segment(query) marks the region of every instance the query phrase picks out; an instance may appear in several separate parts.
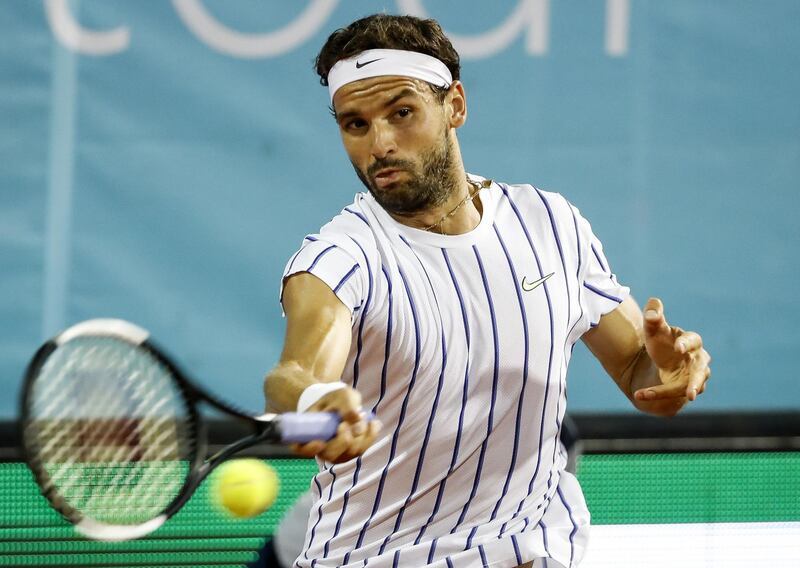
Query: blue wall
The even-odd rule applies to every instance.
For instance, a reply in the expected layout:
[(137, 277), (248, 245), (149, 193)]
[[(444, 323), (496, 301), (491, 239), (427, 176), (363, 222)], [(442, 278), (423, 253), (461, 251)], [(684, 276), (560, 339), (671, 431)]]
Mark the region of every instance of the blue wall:
[[(12, 418), (24, 365), (41, 340), (75, 321), (98, 316), (124, 317), (145, 326), (202, 382), (245, 407), (260, 411), (262, 375), (278, 357), (283, 328), (276, 294), (283, 265), (305, 234), (315, 230), (360, 191), (327, 110), (327, 95), (310, 68), (315, 52), (333, 29), (374, 11), (426, 10), (459, 38), (470, 116), (459, 134), (468, 170), (508, 182), (528, 182), (567, 195), (593, 223), (620, 278), (643, 303), (650, 294), (662, 297), (673, 323), (702, 333), (715, 362), (710, 390), (692, 408), (706, 410), (799, 408), (800, 398), (794, 357), (800, 347), (800, 306), (796, 298), (800, 160), (800, 3), (794, 0), (730, 1), (672, 0), (338, 1), (72, 1), (0, 3), (0, 415)], [(626, 410), (629, 404), (582, 347), (573, 366), (569, 393), (572, 410)]]

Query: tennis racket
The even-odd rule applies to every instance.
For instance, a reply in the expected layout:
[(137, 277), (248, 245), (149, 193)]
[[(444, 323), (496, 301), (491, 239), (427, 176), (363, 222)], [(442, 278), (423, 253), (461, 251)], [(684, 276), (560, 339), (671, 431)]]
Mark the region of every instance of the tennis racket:
[[(43, 494), (52, 506), (88, 538), (105, 541), (120, 541), (139, 538), (159, 528), (184, 505), (203, 480), (216, 466), (241, 450), (262, 442), (288, 443), (330, 439), (335, 435), (340, 418), (334, 413), (291, 413), (251, 416), (216, 399), (191, 382), (163, 352), (150, 341), (148, 331), (124, 320), (96, 319), (76, 324), (44, 344), (36, 353), (27, 368), (21, 400), (22, 439), (25, 458)], [(205, 429), (197, 405), (202, 402), (249, 423), (253, 432), (207, 458)]]

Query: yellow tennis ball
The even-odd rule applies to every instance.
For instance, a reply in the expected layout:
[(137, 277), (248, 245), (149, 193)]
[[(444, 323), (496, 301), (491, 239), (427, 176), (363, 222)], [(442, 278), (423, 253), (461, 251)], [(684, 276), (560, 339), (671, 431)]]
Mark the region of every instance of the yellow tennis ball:
[(256, 516), (262, 513), (270, 507), (278, 494), (279, 486), (279, 478), (274, 469), (263, 461), (256, 459), (239, 459), (226, 462), (217, 469), (213, 493), (220, 504), (235, 517), (247, 518)]

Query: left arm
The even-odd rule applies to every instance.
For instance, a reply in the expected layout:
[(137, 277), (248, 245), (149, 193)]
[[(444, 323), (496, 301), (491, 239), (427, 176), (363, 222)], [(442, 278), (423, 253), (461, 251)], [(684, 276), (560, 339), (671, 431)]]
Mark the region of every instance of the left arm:
[(635, 301), (629, 296), (613, 311), (603, 316), (597, 326), (584, 334), (584, 342), (636, 408), (644, 412), (661, 416), (673, 416), (687, 403), (705, 390), (705, 384), (710, 374), (710, 356), (703, 347), (702, 338), (696, 333), (669, 326), (664, 318), (663, 305), (659, 299), (651, 298), (645, 307), (644, 315)]

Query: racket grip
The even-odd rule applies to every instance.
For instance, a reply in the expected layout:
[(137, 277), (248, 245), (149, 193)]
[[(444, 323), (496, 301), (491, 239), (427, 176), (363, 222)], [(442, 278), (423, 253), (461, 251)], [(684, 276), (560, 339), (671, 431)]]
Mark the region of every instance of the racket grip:
[[(290, 412), (281, 414), (280, 423), (281, 439), (282, 443), (303, 443), (315, 440), (327, 441), (335, 436), (340, 420), (339, 414), (328, 412), (296, 413)], [(365, 415), (365, 421), (371, 421), (374, 417), (374, 413), (370, 412)]]

